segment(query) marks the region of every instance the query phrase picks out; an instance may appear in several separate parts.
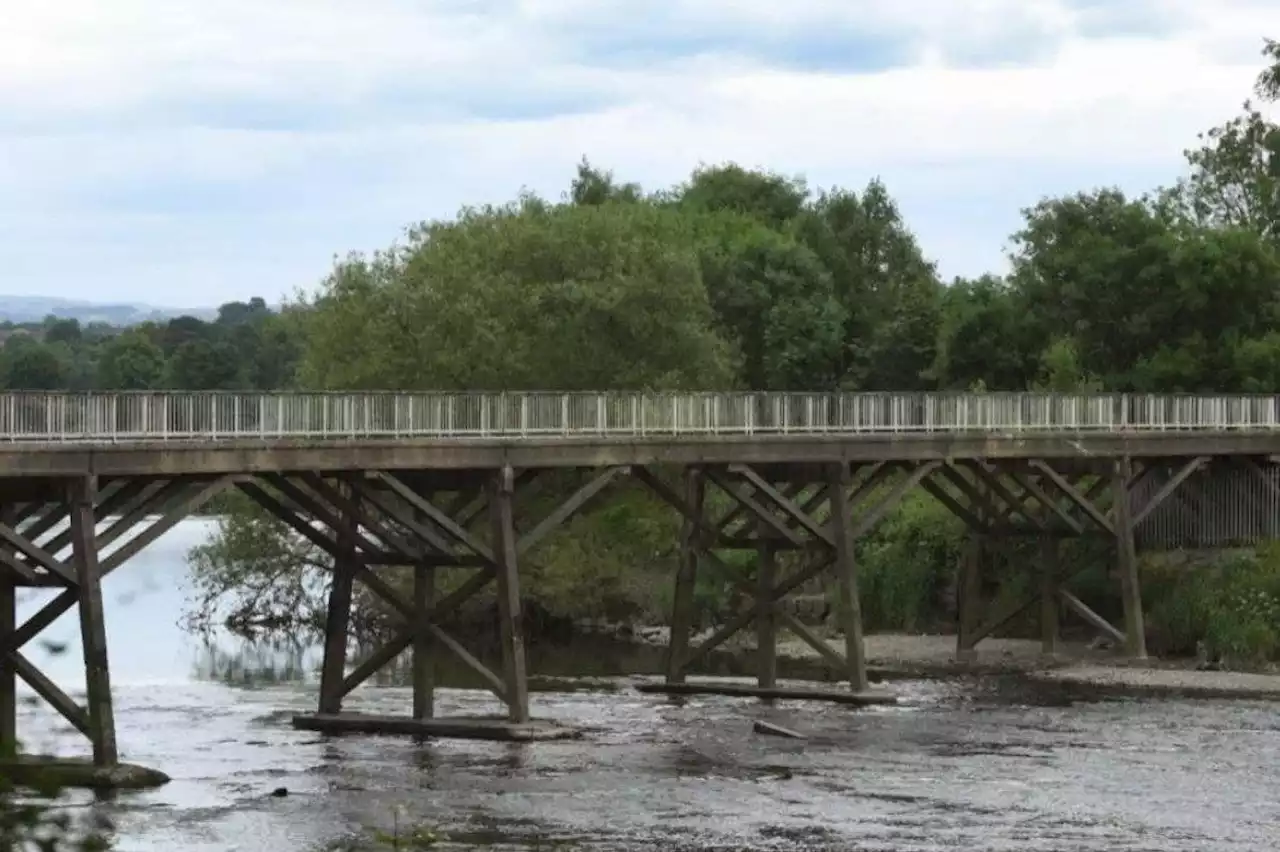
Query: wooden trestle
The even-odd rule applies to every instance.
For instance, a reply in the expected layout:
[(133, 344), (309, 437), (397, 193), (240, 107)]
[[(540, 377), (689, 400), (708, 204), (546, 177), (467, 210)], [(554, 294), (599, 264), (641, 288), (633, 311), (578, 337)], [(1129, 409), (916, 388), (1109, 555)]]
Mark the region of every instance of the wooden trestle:
[[(742, 630), (755, 629), (758, 649), (758, 687), (748, 695), (788, 695), (777, 687), (776, 634), (788, 629), (829, 662), (848, 686), (804, 691), (804, 697), (875, 701), (884, 698), (868, 690), (854, 544), (874, 528), (912, 489), (923, 488), (964, 522), (971, 532), (970, 548), (959, 573), (957, 655), (962, 658), (1018, 614), (1039, 602), (1045, 653), (1055, 652), (1061, 611), (1068, 610), (1139, 658), (1146, 655), (1133, 528), (1209, 459), (1195, 459), (945, 460), (786, 464), (627, 465), (575, 470), (581, 479), (565, 489), (565, 469), (410, 471), (279, 472), (200, 477), (134, 476), (99, 482), (93, 477), (51, 480), (47, 496), (5, 500), (0, 510), (0, 741), (10, 751), (18, 740), (14, 684), (19, 677), (91, 741), (94, 763), (109, 766), (118, 761), (102, 605), (101, 579), (224, 489), (237, 488), (332, 557), (332, 576), (317, 715), (295, 719), (300, 726), (341, 728), (343, 698), (407, 649), (413, 649), (413, 718), (429, 733), (436, 711), (434, 661), (439, 653), (451, 653), (475, 672), (505, 707), (509, 725), (531, 724), (518, 566), (553, 529), (624, 483), (649, 489), (683, 518), (664, 690), (716, 690), (687, 682), (699, 663)], [(1082, 535), (1113, 540), (1125, 625), (1115, 627), (1073, 595), (1058, 567), (1059, 542)], [(720, 552), (746, 549), (758, 554), (756, 575), (734, 581), (748, 603), (699, 644), (692, 645), (695, 585), (700, 566), (718, 563), (733, 577)], [(79, 706), (25, 655), (23, 648), (56, 618), (78, 604), (85, 655), (87, 704)], [(982, 591), (997, 538), (1016, 536), (1039, 539), (1038, 579), (1027, 598), (986, 611)], [(500, 670), (491, 669), (443, 626), (462, 604), (493, 583), (496, 590)], [(350, 606), (357, 581), (388, 606), (400, 623), (385, 644), (359, 661), (348, 661)], [(781, 605), (783, 598), (834, 572), (843, 648), (832, 647)], [(517, 530), (515, 499), (546, 480), (559, 498), (546, 516)], [(23, 623), (15, 624), (14, 591), (21, 586), (57, 587), (61, 593)], [(1157, 469), (1173, 473), (1140, 507), (1131, 498), (1137, 483)], [(387, 568), (413, 566), (411, 590), (392, 583)], [(456, 725), (439, 719), (438, 734), (455, 733)], [(481, 724), (471, 735), (488, 736)]]

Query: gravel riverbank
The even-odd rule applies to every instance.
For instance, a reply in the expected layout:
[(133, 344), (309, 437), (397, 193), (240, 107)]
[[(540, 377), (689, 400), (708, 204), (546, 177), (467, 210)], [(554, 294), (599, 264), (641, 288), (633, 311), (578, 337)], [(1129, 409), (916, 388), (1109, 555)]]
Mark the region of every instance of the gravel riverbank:
[[(1082, 642), (1060, 642), (1058, 654), (1050, 662), (1043, 659), (1039, 640), (1011, 639), (988, 639), (979, 643), (974, 660), (967, 662), (956, 661), (954, 635), (875, 634), (866, 637), (864, 647), (873, 678), (889, 681), (897, 679), (1009, 674), (1062, 685), (1074, 685), (1121, 694), (1165, 694), (1201, 697), (1223, 697), (1280, 699), (1280, 672), (1200, 671), (1192, 659), (1134, 661)], [(778, 657), (811, 663), (822, 658), (803, 641), (784, 633), (779, 636)], [(611, 630), (618, 637), (655, 646), (666, 646), (670, 634), (666, 626)], [(754, 637), (746, 631), (722, 647), (736, 655), (749, 655), (754, 649)], [(843, 652), (843, 640), (829, 631), (817, 631), (836, 651)], [(695, 643), (704, 640), (712, 631), (693, 638)]]

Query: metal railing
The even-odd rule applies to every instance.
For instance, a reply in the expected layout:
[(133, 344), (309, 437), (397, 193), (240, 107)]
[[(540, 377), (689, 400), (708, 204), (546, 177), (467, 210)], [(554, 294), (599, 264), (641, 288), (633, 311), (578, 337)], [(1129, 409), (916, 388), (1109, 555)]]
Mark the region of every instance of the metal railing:
[(703, 435), (748, 435), (985, 432), (995, 433), (1201, 430), (1280, 430), (1280, 396), (1170, 396), (1129, 394), (767, 393), (371, 393), (14, 393), (0, 394), (0, 441), (87, 443), (100, 442), (242, 439), (477, 438), (571, 438)]

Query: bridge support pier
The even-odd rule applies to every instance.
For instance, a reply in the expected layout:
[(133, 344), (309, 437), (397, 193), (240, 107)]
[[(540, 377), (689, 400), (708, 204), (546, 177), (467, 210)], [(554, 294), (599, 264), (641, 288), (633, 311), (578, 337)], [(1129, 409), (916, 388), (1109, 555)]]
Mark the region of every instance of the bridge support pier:
[[(438, 490), (430, 482), (416, 483), (402, 472), (376, 471), (346, 477), (351, 497), (327, 478), (315, 474), (273, 475), (241, 486), (251, 497), (334, 558), (335, 572), (327, 620), (336, 625), (349, 620), (352, 595), (343, 588), (347, 572), (384, 605), (399, 623), (389, 638), (347, 671), (347, 641), (330, 636), (319, 713), (295, 716), (295, 727), (326, 732), (374, 732), (506, 740), (550, 739), (576, 735), (573, 730), (531, 718), (518, 570), (521, 557), (617, 479), (626, 467), (590, 471), (582, 485), (523, 535), (516, 529), (514, 504), (518, 485), (531, 478), (506, 467), (478, 473), (477, 487), (461, 491), (451, 508), (438, 507), (431, 499)], [(438, 716), (434, 653), (446, 649), (487, 686), (505, 707), (504, 718)], [(342, 711), (343, 699), (409, 648), (413, 648), (413, 708), (407, 717), (374, 716)], [(499, 666), (494, 670), (444, 628), (447, 620), (492, 583), (495, 588)], [(395, 581), (397, 566), (408, 567), (407, 594)], [(489, 520), (487, 537), (472, 529), (486, 514)], [(352, 518), (352, 527), (340, 546), (339, 524)], [(470, 574), (458, 581), (454, 568)]]
[[(856, 478), (848, 463), (788, 466), (759, 471), (749, 465), (708, 465), (685, 471), (685, 495), (681, 495), (654, 470), (636, 466), (633, 474), (685, 518), (665, 683), (642, 685), (641, 691), (686, 694), (703, 692), (773, 698), (802, 698), (861, 704), (893, 702), (893, 695), (869, 690), (863, 642), (854, 542), (868, 532), (916, 485), (939, 466), (935, 461), (916, 465), (872, 464), (859, 467)], [(698, 560), (718, 566), (719, 572), (749, 604), (694, 648), (690, 642), (689, 597)], [(776, 627), (783, 627), (816, 650), (848, 683), (847, 690), (784, 688), (776, 684)], [(844, 634), (844, 654), (837, 650), (779, 604), (787, 595), (820, 579), (833, 564), (838, 583), (840, 623)], [(753, 624), (757, 632), (757, 686), (689, 683), (686, 676), (720, 646)], [(747, 583), (715, 551), (722, 549), (756, 550), (759, 568), (755, 584)], [(716, 522), (704, 516), (702, 479), (716, 486), (717, 496), (729, 501), (731, 509)]]
[[(0, 773), (19, 783), (43, 771), (44, 761), (18, 755), (21, 732), (17, 729), (15, 675), (91, 742), (92, 760), (57, 760), (57, 775), (72, 786), (111, 787), (142, 787), (163, 784), (169, 779), (162, 773), (120, 762), (116, 735), (101, 584), (104, 578), (231, 484), (236, 477), (138, 477), (113, 479), (100, 488), (95, 475), (59, 479), (57, 492), (42, 500), (6, 507), (0, 523), (0, 698)], [(86, 701), (83, 707), (42, 671), (22, 649), (71, 608), (78, 607), (85, 673)], [(19, 625), (15, 621), (14, 591), (19, 587), (51, 589), (59, 592)]]

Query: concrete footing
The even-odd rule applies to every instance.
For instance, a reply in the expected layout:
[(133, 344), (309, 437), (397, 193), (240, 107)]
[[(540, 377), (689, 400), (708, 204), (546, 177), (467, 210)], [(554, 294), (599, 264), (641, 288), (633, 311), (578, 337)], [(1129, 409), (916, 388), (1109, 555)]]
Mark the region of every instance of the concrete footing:
[(780, 699), (822, 701), (864, 706), (894, 704), (898, 699), (892, 692), (877, 690), (866, 690), (857, 692), (826, 689), (779, 687), (762, 688), (745, 684), (695, 682), (691, 683), (649, 683), (637, 684), (635, 688), (641, 692), (674, 695), (708, 694), (767, 699)]
[(533, 720), (523, 723), (515, 723), (501, 717), (451, 717), (427, 719), (416, 719), (406, 716), (388, 716), (345, 712), (334, 714), (303, 714), (294, 716), (292, 722), (295, 728), (331, 734), (351, 733), (401, 735), (431, 738), (452, 738), (523, 742), (573, 739), (581, 736), (581, 731), (549, 720)]
[(15, 786), (38, 789), (59, 788), (85, 788), (107, 790), (147, 789), (161, 786), (172, 780), (165, 773), (145, 767), (124, 763), (107, 766), (96, 766), (91, 760), (37, 755), (25, 755), (14, 758), (0, 759), (0, 777)]

